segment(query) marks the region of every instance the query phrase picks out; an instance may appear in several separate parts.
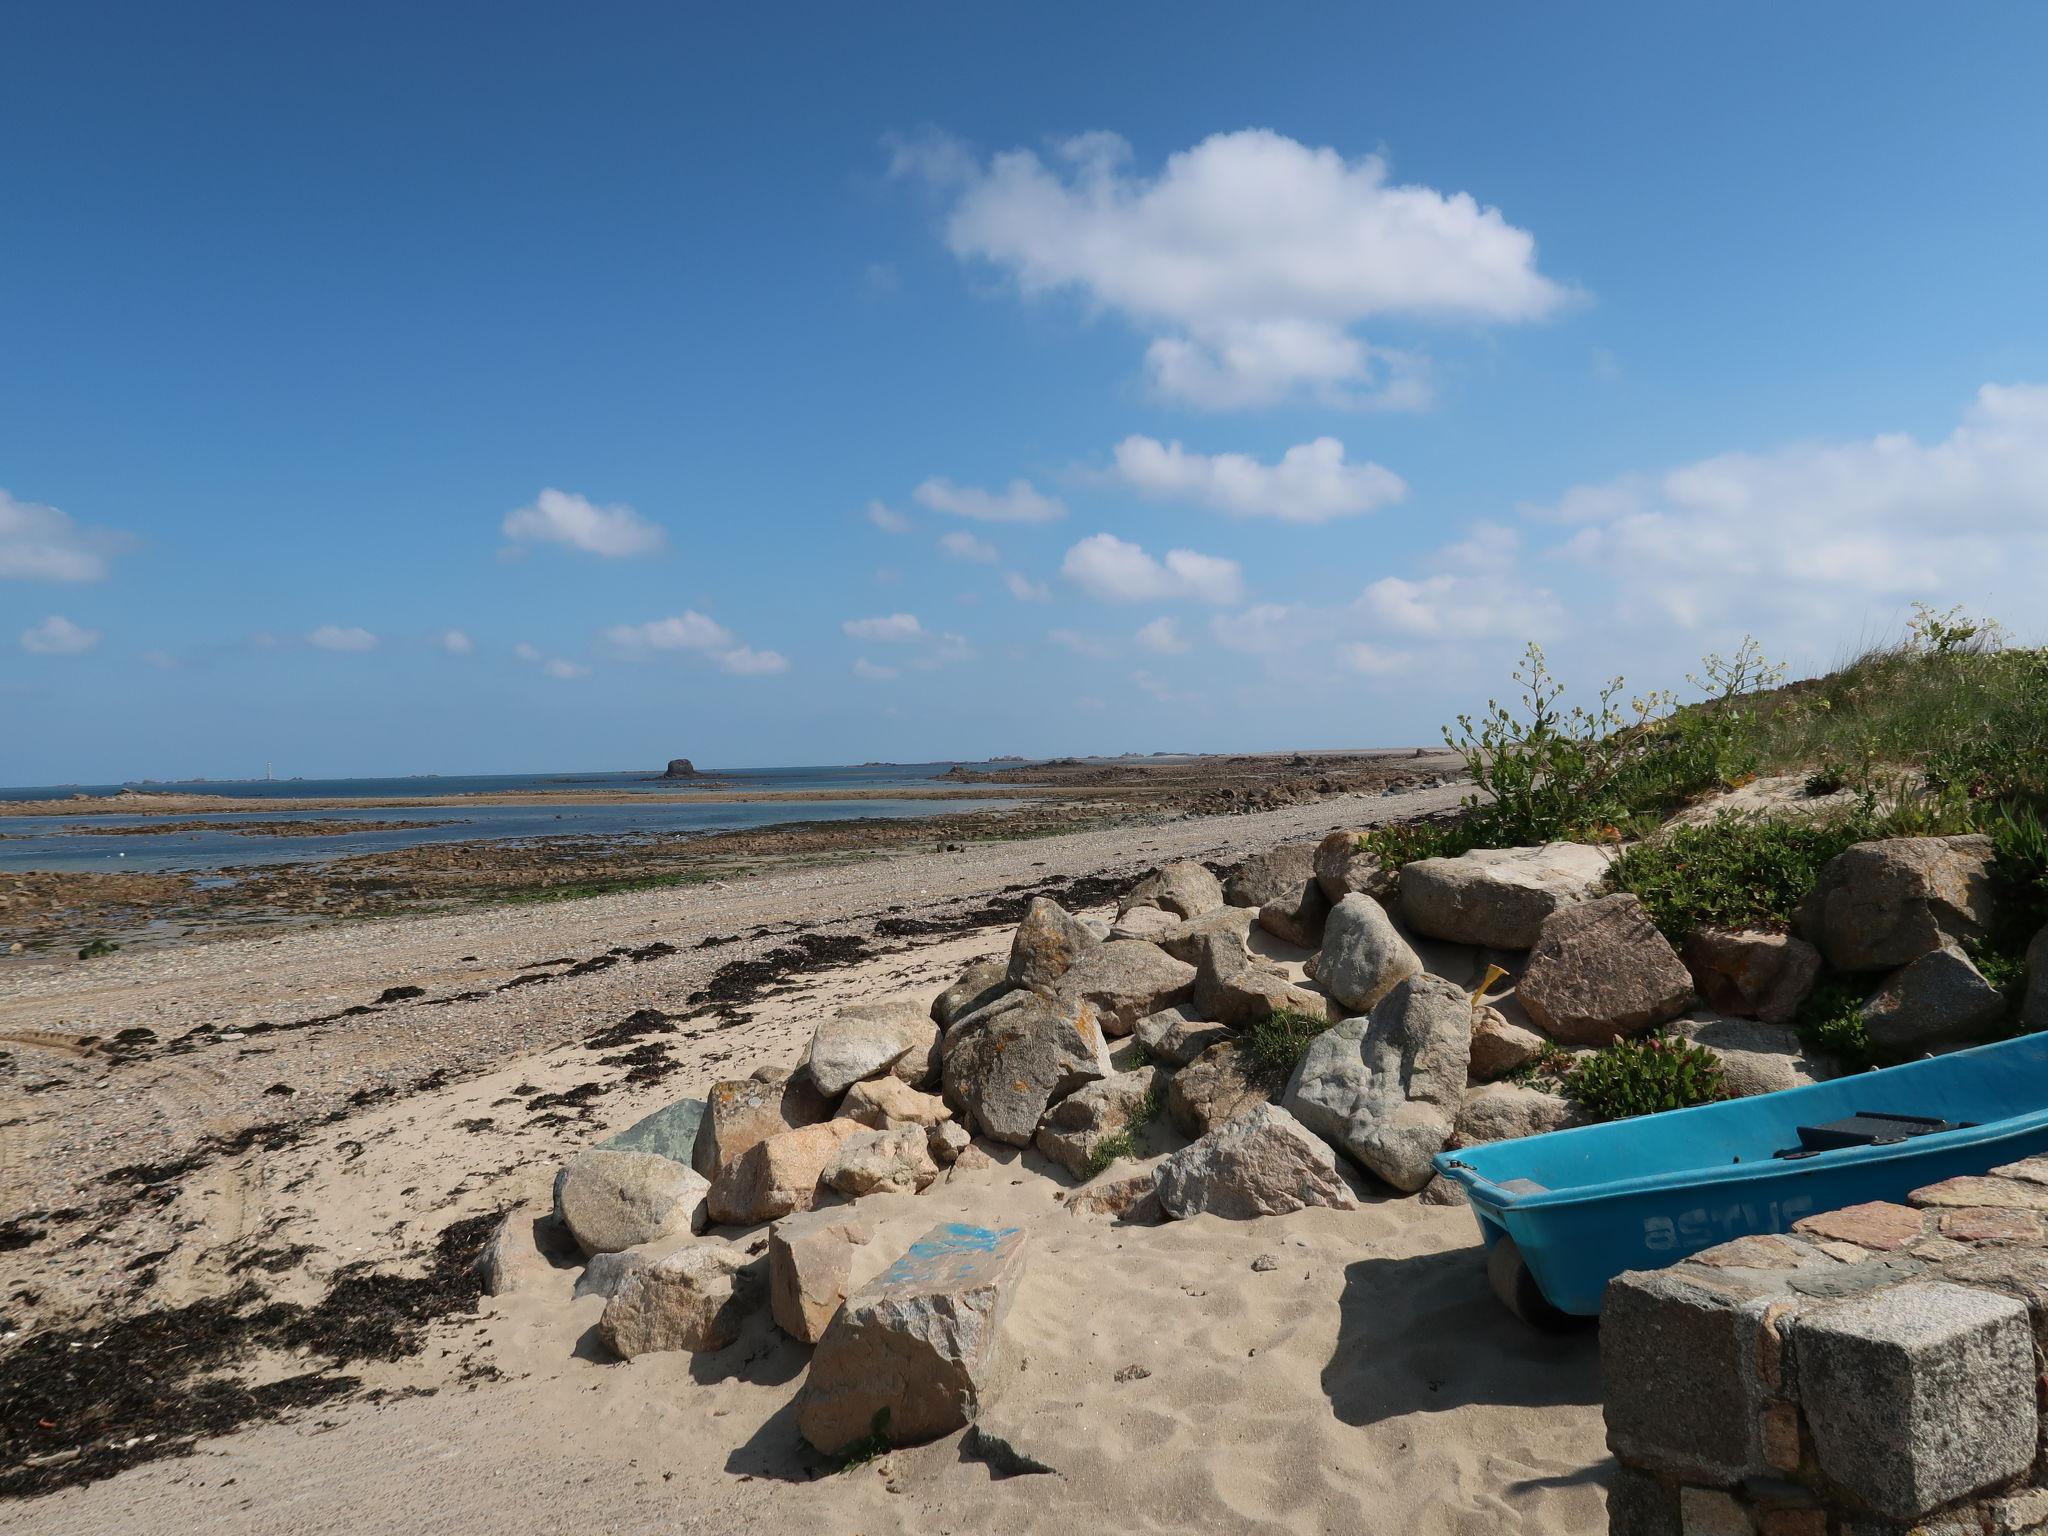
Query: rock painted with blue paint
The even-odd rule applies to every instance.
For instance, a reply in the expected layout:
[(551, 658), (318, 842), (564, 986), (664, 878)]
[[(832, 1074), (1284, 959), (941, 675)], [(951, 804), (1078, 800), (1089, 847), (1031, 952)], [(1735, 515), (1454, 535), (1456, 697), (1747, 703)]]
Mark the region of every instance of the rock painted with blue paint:
[(933, 1228), (887, 1269), (846, 1300), (818, 1343), (798, 1405), (797, 1422), (803, 1436), (822, 1452), (836, 1454), (879, 1431), (892, 1444), (917, 1444), (971, 1424), (997, 1381), (1002, 1363), (1001, 1328), (1024, 1268), (1028, 1240), (1023, 1230), (947, 1223)]

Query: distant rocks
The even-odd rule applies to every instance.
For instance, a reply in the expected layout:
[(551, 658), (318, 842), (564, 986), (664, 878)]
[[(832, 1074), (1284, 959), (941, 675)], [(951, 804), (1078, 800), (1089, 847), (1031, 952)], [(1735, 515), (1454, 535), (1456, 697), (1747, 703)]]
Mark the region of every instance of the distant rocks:
[(669, 780), (693, 777), (698, 773), (690, 759), (685, 758), (669, 759), (669, 761), (661, 777)]

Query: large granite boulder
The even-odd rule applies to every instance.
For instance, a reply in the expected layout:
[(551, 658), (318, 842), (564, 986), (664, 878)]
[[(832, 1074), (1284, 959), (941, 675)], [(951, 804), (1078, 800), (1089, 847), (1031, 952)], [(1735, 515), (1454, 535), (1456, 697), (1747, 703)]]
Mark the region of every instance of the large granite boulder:
[(1443, 979), (1425, 974), (1403, 981), (1366, 1016), (1346, 1020), (1315, 1038), (1295, 1070), (1282, 1101), (1300, 1122), (1398, 1189), (1414, 1193), (1428, 1183), (1432, 1173), (1430, 1159), (1448, 1145), (1463, 1101), (1468, 1077), (1472, 1003), (1465, 992)]
[(1279, 968), (1251, 958), (1232, 935), (1211, 934), (1197, 952), (1192, 1004), (1204, 1019), (1236, 1029), (1257, 1023), (1282, 1010), (1302, 1013), (1315, 1018), (1328, 1018), (1329, 1006), (1327, 996), (1293, 985)]
[(1505, 1076), (1535, 1061), (1549, 1043), (1541, 1034), (1512, 1022), (1497, 1007), (1481, 1005), (1474, 1009), (1470, 1047), (1469, 1076), (1472, 1082), (1488, 1082)]
[(916, 1087), (925, 1087), (937, 1080), (941, 1031), (930, 1016), (930, 1010), (907, 998), (851, 1006), (817, 1025), (805, 1062), (814, 1086), (829, 1099), (837, 1099), (857, 1081), (889, 1073)]
[(1362, 830), (1349, 829), (1330, 832), (1317, 846), (1312, 859), (1315, 876), (1333, 907), (1353, 893), (1376, 897), (1393, 887), (1393, 878), (1383, 868), (1379, 856), (1361, 845), (1366, 834)]
[(1284, 845), (1244, 860), (1230, 871), (1223, 882), (1224, 900), (1229, 905), (1257, 910), (1274, 900), (1298, 895), (1304, 884), (1314, 878), (1315, 844)]
[(957, 980), (934, 999), (930, 1012), (932, 1020), (943, 1030), (961, 1018), (985, 1006), (1011, 990), (1007, 961), (998, 957), (976, 961), (970, 965)]
[(1835, 1065), (1824, 1057), (1808, 1054), (1803, 1037), (1793, 1028), (1740, 1018), (1694, 1017), (1680, 1020), (1673, 1028), (1677, 1034), (1714, 1053), (1721, 1063), (1723, 1086), (1730, 1097), (1747, 1097), (1806, 1085), (1835, 1076)]
[(1517, 987), (1517, 998), (1534, 1023), (1555, 1039), (1573, 1045), (1600, 1046), (1676, 1018), (1695, 1001), (1691, 974), (1634, 895), (1623, 893), (1565, 906), (1545, 921)]
[(1215, 942), (1233, 943), (1239, 951), (1246, 951), (1257, 916), (1255, 909), (1227, 905), (1181, 923), (1172, 931), (1161, 935), (1155, 940), (1166, 953), (1192, 964), (1199, 964), (1201, 955)]
[(652, 1152), (687, 1166), (694, 1166), (694, 1151), (707, 1105), (703, 1099), (684, 1098), (653, 1112), (598, 1144), (599, 1150)]
[(1104, 1142), (1138, 1127), (1140, 1115), (1159, 1108), (1166, 1074), (1157, 1067), (1144, 1067), (1087, 1084), (1054, 1106), (1047, 1114), (1035, 1137), (1036, 1150), (1077, 1178), (1086, 1178), (1098, 1149)]
[(868, 1243), (871, 1234), (865, 1222), (839, 1208), (801, 1213), (776, 1222), (769, 1233), (768, 1268), (771, 1313), (777, 1326), (803, 1343), (816, 1343), (850, 1292), (854, 1249)]
[(1179, 1007), (1158, 1012), (1140, 1020), (1134, 1032), (1148, 1059), (1177, 1067), (1188, 1064), (1210, 1047), (1230, 1038), (1232, 1032), (1223, 1026), (1204, 1021), (1192, 1005), (1184, 1004)]
[(1313, 963), (1313, 975), (1320, 985), (1348, 1009), (1367, 1012), (1397, 984), (1424, 971), (1422, 961), (1397, 928), (1383, 906), (1370, 896), (1350, 893), (1337, 902), (1325, 926), (1321, 948)]
[(1157, 1193), (1162, 1211), (1170, 1218), (1181, 1219), (1205, 1213), (1229, 1219), (1252, 1219), (1321, 1205), (1348, 1211), (1357, 1205), (1337, 1169), (1331, 1149), (1281, 1107), (1267, 1103), (1223, 1125), (1162, 1161), (1157, 1172)]
[(1166, 1107), (1171, 1124), (1185, 1136), (1198, 1137), (1270, 1101), (1273, 1088), (1240, 1045), (1228, 1040), (1210, 1047), (1172, 1076), (1167, 1087)]
[(1054, 995), (1063, 1002), (1092, 1004), (1105, 1035), (1118, 1038), (1130, 1035), (1139, 1019), (1188, 1000), (1193, 994), (1196, 972), (1194, 965), (1174, 958), (1152, 943), (1114, 939), (1087, 954), (1067, 970), (1056, 985)]
[(1680, 954), (1706, 1004), (1719, 1012), (1777, 1024), (1790, 1023), (1812, 989), (1822, 964), (1818, 949), (1790, 934), (1703, 929), (1690, 936)]
[(1404, 866), (1400, 873), (1402, 919), (1411, 930), (1428, 937), (1499, 949), (1532, 948), (1545, 921), (1560, 909), (1594, 898), (1606, 876), (1612, 855), (1605, 849), (1582, 844), (1555, 843), (1536, 848), (1477, 849), (1456, 857), (1419, 859)]
[(1046, 897), (1033, 898), (1014, 937), (1007, 969), (1008, 980), (1015, 986), (1040, 991), (1050, 990), (1076, 962), (1098, 948), (1103, 941), (1087, 926)]
[(735, 1341), (747, 1316), (758, 1307), (765, 1281), (760, 1266), (722, 1243), (705, 1241), (627, 1271), (607, 1303), (599, 1323), (600, 1339), (622, 1360), (661, 1350), (715, 1351)]
[(945, 1100), (971, 1129), (1012, 1146), (1028, 1146), (1048, 1108), (1084, 1084), (1111, 1075), (1106, 1040), (1093, 1004), (1061, 1002), (1033, 995), (1015, 1006), (989, 1008), (958, 1025), (944, 1060)]
[(556, 1180), (554, 1203), (556, 1218), (587, 1255), (623, 1250), (686, 1231), (701, 1231), (706, 1223), (707, 1181), (694, 1170), (656, 1153), (591, 1149), (571, 1159)]
[(708, 1091), (694, 1146), (692, 1166), (708, 1180), (715, 1180), (721, 1169), (766, 1137), (832, 1118), (831, 1101), (816, 1090), (807, 1072), (800, 1071), (785, 1078), (757, 1077), (717, 1082)]
[(1885, 1053), (1898, 1054), (1983, 1040), (2005, 1018), (2006, 1000), (1959, 948), (1944, 946), (1928, 951), (1894, 972), (1862, 1005), (1862, 1018), (1871, 1044)]
[(1331, 904), (1314, 878), (1309, 878), (1298, 890), (1266, 902), (1259, 910), (1258, 923), (1267, 933), (1297, 947), (1313, 950), (1321, 945)]
[(1838, 969), (1851, 972), (1899, 967), (1943, 946), (1982, 936), (1994, 913), (1991, 874), (1994, 852), (1987, 836), (1893, 838), (1857, 844), (1830, 860), (1797, 914), (1797, 929)]
[(904, 1125), (913, 1125), (927, 1129), (951, 1118), (951, 1111), (939, 1095), (918, 1091), (892, 1075), (856, 1083), (847, 1093), (840, 1107), (840, 1117), (854, 1120), (872, 1129), (885, 1130)]
[(848, 1298), (823, 1332), (797, 1403), (797, 1425), (804, 1438), (826, 1455), (836, 1455), (876, 1434), (891, 1444), (917, 1444), (971, 1424), (995, 1384), (1002, 1359), (1001, 1328), (1026, 1263), (1026, 1237), (1022, 1229), (943, 1224), (932, 1229), (889, 1268)]
[(1223, 890), (1216, 876), (1200, 863), (1189, 859), (1165, 865), (1141, 881), (1128, 893), (1119, 906), (1119, 918), (1141, 908), (1156, 908), (1179, 918), (1196, 918), (1225, 904)]
[(712, 1220), (728, 1225), (750, 1225), (809, 1209), (816, 1203), (821, 1177), (843, 1141), (854, 1134), (868, 1134), (868, 1128), (850, 1119), (836, 1119), (767, 1137), (725, 1166), (712, 1184), (707, 1201)]
[(1454, 1139), (1459, 1146), (1471, 1146), (1543, 1134), (1583, 1123), (1583, 1117), (1566, 1098), (1531, 1087), (1496, 1082), (1470, 1092), (1457, 1116)]
[(842, 1139), (820, 1176), (823, 1185), (853, 1200), (872, 1193), (914, 1194), (922, 1191), (937, 1178), (939, 1170), (928, 1150), (926, 1129), (912, 1124), (885, 1130), (866, 1130)]

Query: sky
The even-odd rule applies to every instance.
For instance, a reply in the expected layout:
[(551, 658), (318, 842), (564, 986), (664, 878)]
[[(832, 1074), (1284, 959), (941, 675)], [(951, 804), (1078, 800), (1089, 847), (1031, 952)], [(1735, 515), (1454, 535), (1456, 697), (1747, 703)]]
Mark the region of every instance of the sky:
[(1531, 639), (1582, 698), (1619, 673), (1637, 690), (1670, 687), (1748, 633), (1805, 673), (1901, 632), (1915, 602), (1964, 604), (2038, 640), (2048, 582), (2047, 8), (1723, 4), (1514, 6), (353, 4), (0, 5), (0, 783), (655, 767), (676, 755), (718, 767), (1158, 750), (1266, 750), (1417, 744), (1496, 694)]

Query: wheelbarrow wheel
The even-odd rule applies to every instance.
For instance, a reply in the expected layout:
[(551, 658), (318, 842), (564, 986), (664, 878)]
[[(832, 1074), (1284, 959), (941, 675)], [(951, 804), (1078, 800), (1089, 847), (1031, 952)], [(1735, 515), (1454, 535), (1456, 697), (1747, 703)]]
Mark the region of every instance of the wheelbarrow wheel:
[(1558, 1333), (1572, 1331), (1589, 1325), (1592, 1320), (1561, 1311), (1546, 1298), (1513, 1239), (1503, 1233), (1492, 1245), (1487, 1258), (1488, 1280), (1496, 1296), (1507, 1309), (1525, 1323), (1541, 1331)]

